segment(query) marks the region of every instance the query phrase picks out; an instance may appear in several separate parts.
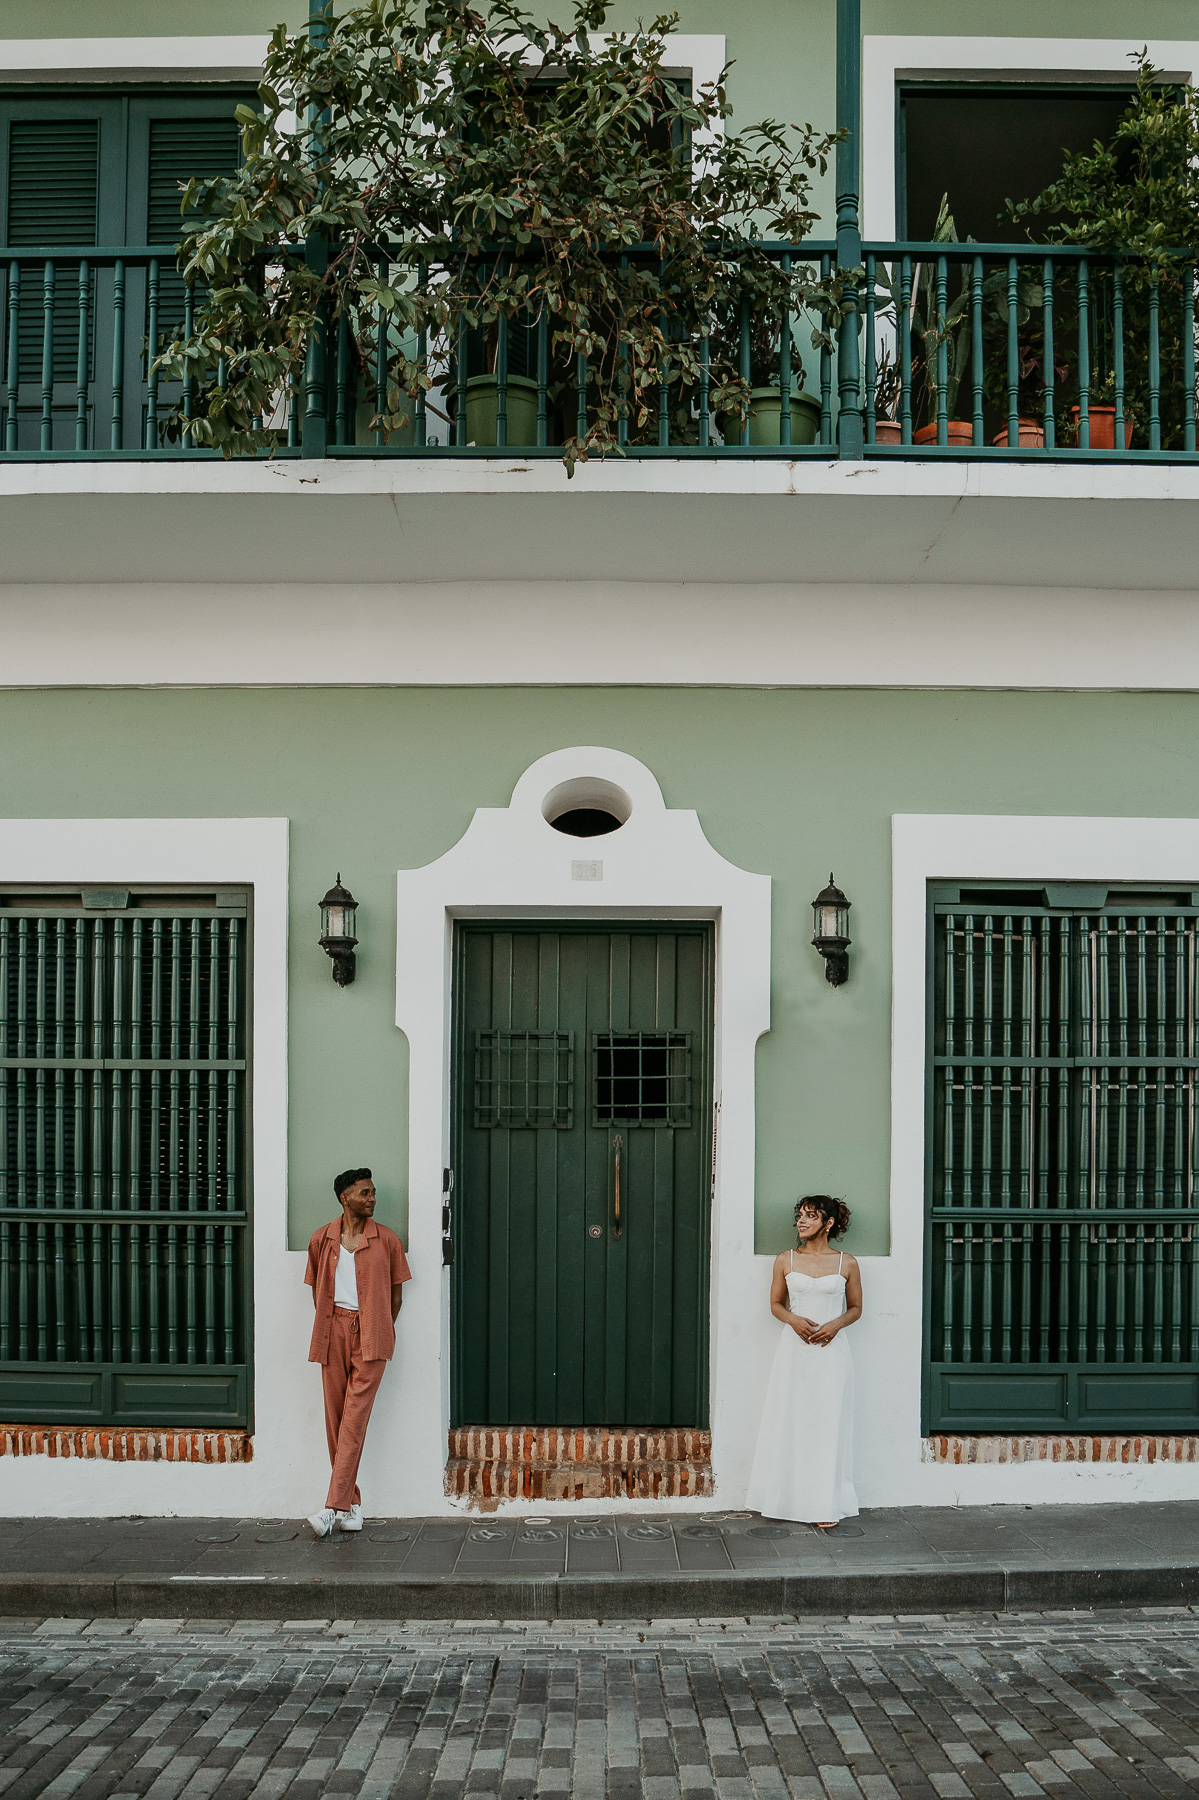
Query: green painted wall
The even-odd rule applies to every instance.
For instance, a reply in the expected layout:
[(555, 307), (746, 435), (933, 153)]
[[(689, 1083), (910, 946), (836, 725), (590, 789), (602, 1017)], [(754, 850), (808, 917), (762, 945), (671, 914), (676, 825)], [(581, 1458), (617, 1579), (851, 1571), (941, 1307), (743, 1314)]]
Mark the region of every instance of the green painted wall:
[[(60, 691), (0, 694), (0, 764), (7, 772), (4, 806), (10, 816), (288, 815), (292, 822), (292, 907), (290, 960), (291, 1242), (298, 1247), (331, 1210), (331, 1176), (347, 1163), (375, 1167), (385, 1219), (406, 1228), (406, 1046), (394, 1019), (394, 871), (434, 859), (461, 836), (476, 805), (505, 805), (518, 775), (540, 754), (575, 743), (603, 743), (639, 756), (659, 777), (669, 806), (695, 807), (712, 844), (735, 863), (774, 877), (773, 1031), (760, 1042), (758, 1066), (758, 1249), (781, 1248), (796, 1194), (831, 1187), (854, 1207), (853, 1247), (872, 1253), (887, 1249), (890, 1016), (890, 816), (897, 811), (1193, 815), (1199, 710), (1192, 696), (705, 690)], [(317, 945), (319, 898), (339, 867), (361, 902), (358, 981), (340, 992)], [(833, 991), (812, 948), (809, 902), (832, 868), (854, 903), (851, 980)]]
[[(835, 3), (827, 0), (678, 0), (681, 32), (725, 34), (727, 56), (736, 64), (729, 82), (736, 129), (767, 116), (831, 131), (834, 127)], [(1152, 0), (1134, 10), (1123, 0), (974, 0), (965, 17), (959, 0), (862, 0), (863, 32), (893, 35), (1039, 36), (1131, 39), (1192, 38), (1199, 35), (1194, 0)], [(306, 0), (195, 0), (185, 9), (175, 0), (107, 0), (101, 25), (95, 0), (0, 0), (0, 38), (268, 33), (280, 21), (295, 29), (309, 16)], [(639, 0), (615, 0), (610, 17), (613, 28), (628, 27), (647, 14)], [(813, 202), (826, 221), (825, 235), (832, 235), (832, 179), (816, 182)]]

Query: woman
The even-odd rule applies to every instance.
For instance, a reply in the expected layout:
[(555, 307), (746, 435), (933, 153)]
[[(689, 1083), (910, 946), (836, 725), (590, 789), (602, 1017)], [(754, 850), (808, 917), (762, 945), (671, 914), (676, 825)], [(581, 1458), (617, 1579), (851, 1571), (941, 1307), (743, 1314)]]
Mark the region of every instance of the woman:
[(841, 1334), (862, 1315), (860, 1271), (854, 1256), (835, 1251), (830, 1243), (848, 1228), (850, 1213), (843, 1201), (826, 1195), (808, 1195), (799, 1200), (794, 1217), (798, 1246), (775, 1259), (770, 1300), (771, 1312), (784, 1326), (768, 1383), (762, 1423), (747, 1494), (747, 1506), (769, 1517), (811, 1522), (825, 1529), (859, 1510), (852, 1479), (853, 1369), (849, 1348)]

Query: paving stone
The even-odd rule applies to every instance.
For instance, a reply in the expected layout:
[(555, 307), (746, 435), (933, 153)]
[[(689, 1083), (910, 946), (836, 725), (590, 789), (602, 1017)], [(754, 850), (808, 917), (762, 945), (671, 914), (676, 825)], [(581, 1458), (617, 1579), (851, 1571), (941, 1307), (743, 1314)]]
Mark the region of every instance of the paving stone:
[(1188, 1606), (1036, 1614), (823, 1618), (818, 1632), (791, 1618), (489, 1624), (477, 1622), (306, 1620), (213, 1630), (209, 1622), (28, 1621), (0, 1636), (0, 1787), (5, 1799), (106, 1800), (319, 1800), (326, 1794), (365, 1800), (456, 1800), (462, 1793), (517, 1800), (536, 1794), (570, 1800), (785, 1800), (904, 1800), (1081, 1795), (1191, 1795), (1199, 1782), (1199, 1612)]

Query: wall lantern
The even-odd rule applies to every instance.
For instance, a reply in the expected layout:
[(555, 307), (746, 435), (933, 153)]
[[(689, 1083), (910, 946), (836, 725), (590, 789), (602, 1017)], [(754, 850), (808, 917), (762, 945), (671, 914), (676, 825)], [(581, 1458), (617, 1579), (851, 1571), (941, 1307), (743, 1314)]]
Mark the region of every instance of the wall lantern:
[(843, 985), (848, 975), (848, 948), (852, 940), (848, 936), (850, 901), (836, 885), (830, 871), (829, 884), (813, 901), (814, 928), (813, 945), (824, 958), (826, 979), (833, 986)]
[(320, 903), (321, 925), (320, 945), (332, 960), (334, 982), (343, 987), (353, 982), (356, 971), (354, 948), (358, 940), (355, 934), (357, 902), (349, 891), (342, 886), (339, 871), (335, 885), (327, 891)]

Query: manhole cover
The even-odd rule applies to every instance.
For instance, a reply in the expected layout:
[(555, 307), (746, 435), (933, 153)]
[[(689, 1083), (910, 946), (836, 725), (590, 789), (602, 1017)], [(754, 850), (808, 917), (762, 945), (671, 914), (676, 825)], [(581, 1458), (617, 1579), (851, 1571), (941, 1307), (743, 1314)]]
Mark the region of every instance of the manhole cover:
[(821, 1534), (827, 1537), (846, 1538), (858, 1538), (864, 1536), (864, 1531), (861, 1526), (847, 1522), (841, 1522), (825, 1531)]
[(422, 1541), (426, 1542), (447, 1543), (460, 1543), (464, 1534), (460, 1531), (450, 1530), (426, 1529), (422, 1534)]
[(608, 1539), (613, 1536), (612, 1528), (608, 1526), (594, 1525), (577, 1525), (572, 1527), (571, 1532), (572, 1538), (586, 1540)]
[(196, 1543), (226, 1543), (236, 1541), (240, 1534), (234, 1530), (229, 1532), (208, 1534), (195, 1538)]
[(791, 1534), (787, 1528), (779, 1526), (758, 1526), (749, 1528), (746, 1535), (757, 1538), (778, 1539), (788, 1538)]
[(712, 1540), (721, 1538), (722, 1534), (718, 1526), (702, 1524), (683, 1528), (680, 1535), (690, 1539)]
[(662, 1526), (651, 1524), (639, 1524), (625, 1527), (625, 1537), (636, 1539), (668, 1539), (671, 1535), (670, 1530)]
[(522, 1541), (557, 1541), (563, 1539), (564, 1533), (562, 1529), (548, 1526), (542, 1526), (533, 1528), (527, 1527), (522, 1530), (521, 1535)]
[(296, 1529), (284, 1526), (269, 1528), (256, 1534), (256, 1543), (280, 1543), (294, 1540), (299, 1535)]
[(478, 1542), (505, 1541), (509, 1539), (511, 1535), (510, 1531), (500, 1528), (481, 1527), (473, 1530), (469, 1534), (471, 1541)]
[(410, 1541), (411, 1533), (405, 1530), (393, 1529), (374, 1531), (369, 1534), (370, 1541), (381, 1543), (397, 1543)]

